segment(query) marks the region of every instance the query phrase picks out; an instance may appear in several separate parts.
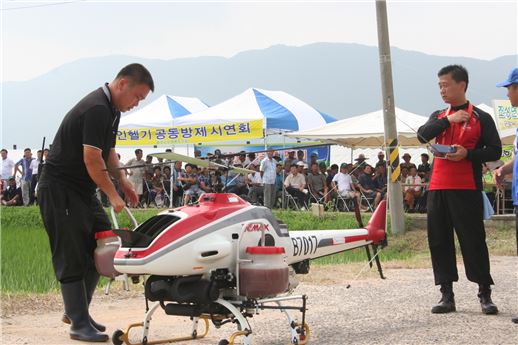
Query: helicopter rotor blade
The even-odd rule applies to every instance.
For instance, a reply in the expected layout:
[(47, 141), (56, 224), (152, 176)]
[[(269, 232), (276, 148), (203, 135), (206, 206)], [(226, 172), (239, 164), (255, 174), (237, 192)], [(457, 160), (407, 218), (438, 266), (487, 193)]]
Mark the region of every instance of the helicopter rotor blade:
[(216, 163), (212, 161), (195, 158), (171, 152), (163, 152), (159, 153), (155, 153), (149, 154), (150, 156), (176, 161), (181, 161), (203, 167), (210, 168), (218, 168), (222, 169), (233, 170), (239, 173), (245, 174), (250, 173), (255, 173), (254, 170), (237, 167), (231, 165), (227, 166), (223, 164)]

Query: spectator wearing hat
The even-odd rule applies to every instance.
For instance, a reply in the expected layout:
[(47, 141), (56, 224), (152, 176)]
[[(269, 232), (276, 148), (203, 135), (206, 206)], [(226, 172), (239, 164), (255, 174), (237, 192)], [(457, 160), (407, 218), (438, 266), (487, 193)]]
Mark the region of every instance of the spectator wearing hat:
[(321, 174), (323, 174), (327, 179), (327, 166), (326, 162), (322, 161), (318, 163), (318, 166)]
[(299, 168), (294, 163), (291, 167), (291, 171), (284, 182), (285, 187), (287, 192), (291, 195), (296, 198), (305, 205), (307, 202), (308, 197), (305, 191), (306, 185), (306, 180), (303, 175), (299, 173)]
[(3, 192), (1, 201), (2, 205), (7, 206), (22, 206), (23, 202), (21, 188), (17, 187), (15, 178), (14, 177), (10, 177), (9, 179), (8, 177), (8, 185), (7, 189)]
[[(516, 129), (516, 137), (514, 143), (512, 159), (506, 163), (506, 164), (495, 170), (494, 174), (494, 178), (497, 185), (501, 185), (505, 176), (512, 173), (512, 196), (515, 209), (517, 251), (518, 249), (518, 159), (516, 159), (518, 152), (518, 129)], [(496, 84), (497, 87), (507, 87), (507, 95), (513, 107), (518, 107), (518, 68), (514, 68), (510, 73), (506, 81)], [(518, 315), (512, 318), (512, 322), (518, 324)]]
[(430, 181), (429, 180), (429, 179), (431, 172), (431, 165), (429, 162), (429, 155), (426, 153), (422, 153), (421, 156), (421, 164), (419, 164), (417, 170), (418, 174), (421, 178), (422, 182)]
[(308, 165), (308, 167), (310, 170), (313, 163), (317, 163), (318, 165), (318, 156), (317, 152), (312, 152), (310, 156), (310, 158), (307, 163)]
[(366, 163), (367, 157), (366, 159), (365, 155), (362, 153), (358, 155), (358, 156), (355, 160), (354, 168), (364, 169), (363, 168), (363, 167)]
[(298, 161), (296, 164), (299, 174), (303, 176), (307, 185), (307, 172), (306, 174), (307, 164), (303, 161)]
[(3, 186), (4, 190), (7, 189), (8, 183), (9, 178), (15, 174), (13, 173), (15, 164), (14, 163), (9, 157), (8, 159), (8, 152), (6, 149), (2, 149), (0, 152), (2, 160), (1, 161), (1, 178), (3, 182)]
[(376, 162), (375, 167), (376, 168), (381, 165), (386, 166), (387, 163), (385, 159), (384, 160), (385, 155), (383, 151), (379, 151), (377, 157), (378, 157), (378, 161)]
[(405, 153), (402, 157), (404, 161), (404, 162), (400, 164), (400, 167), (401, 169), (406, 168), (408, 172), (409, 170), (410, 172), (410, 168), (415, 167), (413, 168), (417, 168), (414, 164), (410, 162), (411, 158), (411, 156), (409, 153)]

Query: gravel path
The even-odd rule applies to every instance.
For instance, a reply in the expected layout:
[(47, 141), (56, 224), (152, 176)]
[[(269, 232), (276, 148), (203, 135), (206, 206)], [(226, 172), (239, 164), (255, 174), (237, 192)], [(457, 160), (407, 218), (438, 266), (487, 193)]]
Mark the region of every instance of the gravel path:
[[(500, 314), (496, 316), (481, 315), (480, 306), (476, 297), (477, 287), (465, 279), (463, 267), (459, 266), (462, 280), (454, 285), (458, 312), (445, 315), (432, 315), (429, 308), (440, 299), (438, 291), (434, 286), (431, 269), (411, 269), (385, 268), (386, 281), (376, 278), (375, 272), (366, 273), (360, 280), (351, 282), (351, 279), (361, 266), (315, 266), (295, 292), (309, 295), (307, 319), (311, 329), (311, 344), (339, 345), (352, 344), (518, 344), (518, 325), (511, 323), (510, 318), (513, 313), (518, 314), (518, 257), (493, 257), (492, 262), (492, 272), (496, 285), (493, 290), (493, 299), (500, 309)], [(55, 302), (42, 310), (38, 310), (38, 301), (33, 301), (22, 310), (2, 317), (2, 344), (24, 344), (29, 345), (52, 344), (82, 344), (68, 338), (66, 326), (60, 323), (59, 302)], [(135, 286), (129, 296), (117, 293), (107, 297), (97, 296), (91, 309), (92, 315), (107, 325), (110, 335), (117, 328), (124, 328), (127, 324), (141, 321), (144, 306)], [(253, 344), (289, 344), (289, 335), (284, 317), (279, 311), (264, 311), (249, 321), (254, 331)], [(165, 316), (158, 312), (152, 323), (150, 340), (188, 333), (190, 328), (188, 320), (176, 317)], [(207, 337), (195, 342), (183, 342), (177, 344), (216, 344), (220, 339), (228, 337), (234, 330), (232, 326), (226, 325), (217, 330), (212, 327)], [(350, 289), (345, 288), (348, 283), (352, 285)], [(49, 300), (58, 301), (55, 296)]]

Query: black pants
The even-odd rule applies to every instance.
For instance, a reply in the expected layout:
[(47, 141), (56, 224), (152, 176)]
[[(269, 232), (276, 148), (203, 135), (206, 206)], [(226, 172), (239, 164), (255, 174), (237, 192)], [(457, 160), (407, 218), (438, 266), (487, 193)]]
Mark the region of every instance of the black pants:
[(29, 194), (29, 204), (32, 205), (36, 201), (36, 197), (35, 192), (36, 186), (38, 182), (38, 174), (33, 174), (31, 178), (31, 182)]
[(486, 285), (495, 284), (490, 274), (490, 267), (488, 250), (485, 240), (486, 236), (483, 220), (483, 204), (481, 191), (475, 190), (429, 190), (427, 203), (428, 213), (428, 239), (436, 285), (454, 281), (458, 281), (453, 230), (455, 229), (463, 257), (466, 275), (470, 281)]
[(307, 204), (308, 200), (308, 195), (296, 188), (290, 187), (286, 187), (286, 191), (291, 195), (297, 199), (302, 205), (299, 205), (299, 207), (305, 206)]
[(95, 269), (93, 256), (96, 246), (95, 231), (102, 231), (111, 229), (111, 224), (99, 201), (95, 195), (85, 196), (58, 183), (45, 181), (40, 183), (38, 190), (38, 200), (43, 221), (49, 240), (52, 256), (53, 267), (57, 278), (62, 284), (82, 279), (89, 270)]

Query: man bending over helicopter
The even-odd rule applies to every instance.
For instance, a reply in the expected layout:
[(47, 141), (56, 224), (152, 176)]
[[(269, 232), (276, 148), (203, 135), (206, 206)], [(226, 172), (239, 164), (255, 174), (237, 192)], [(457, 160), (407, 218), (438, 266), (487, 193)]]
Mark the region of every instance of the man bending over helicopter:
[[(120, 164), (114, 148), (121, 112), (126, 112), (139, 104), (154, 88), (153, 80), (148, 70), (140, 64), (130, 64), (122, 69), (112, 82), (103, 85), (86, 96), (73, 107), (64, 118), (55, 136), (53, 144), (39, 180), (38, 197), (41, 215), (49, 239), (54, 270), (60, 284), (65, 310), (63, 321), (71, 323), (70, 330), (70, 338), (77, 340), (94, 342), (107, 341), (109, 336), (103, 333), (106, 327), (92, 320), (89, 313), (89, 306), (99, 278), (95, 268), (93, 256), (96, 245), (93, 233), (111, 229), (111, 224), (95, 194), (96, 187), (100, 188), (108, 197), (109, 201), (115, 212), (119, 212), (125, 207), (125, 203), (119, 195), (105, 167), (117, 169)], [(137, 202), (137, 194), (122, 170), (114, 170), (112, 174), (118, 181), (123, 192), (134, 206)]]

